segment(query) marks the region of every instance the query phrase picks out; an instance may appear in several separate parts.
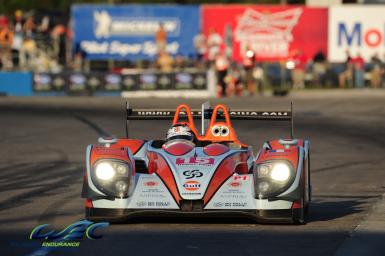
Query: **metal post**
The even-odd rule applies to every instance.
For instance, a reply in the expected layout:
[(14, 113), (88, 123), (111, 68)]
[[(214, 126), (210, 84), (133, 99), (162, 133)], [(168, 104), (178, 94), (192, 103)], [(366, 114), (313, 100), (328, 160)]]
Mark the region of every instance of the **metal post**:
[(129, 107), (129, 103), (130, 102), (126, 101), (126, 137), (128, 140), (129, 136), (129, 124), (128, 115)]
[(293, 107), (293, 103), (291, 100), (291, 139), (294, 139), (294, 118)]

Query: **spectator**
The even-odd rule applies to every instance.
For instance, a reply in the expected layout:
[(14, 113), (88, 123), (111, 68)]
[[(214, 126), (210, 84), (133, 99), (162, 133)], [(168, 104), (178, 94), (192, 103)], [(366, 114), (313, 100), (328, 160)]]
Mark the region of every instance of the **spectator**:
[(314, 55), (313, 60), (313, 65), (312, 69), (313, 77), (314, 82), (319, 85), (321, 84), (324, 85), (324, 81), (325, 81), (324, 77), (326, 73), (326, 58), (324, 52), (321, 50), (320, 50)]
[(378, 88), (381, 86), (382, 68), (383, 64), (380, 58), (379, 57), (378, 53), (376, 53), (372, 56), (371, 61), (372, 66), (371, 75), (371, 87), (374, 88)]
[(64, 65), (65, 63), (65, 43), (66, 27), (61, 24), (57, 24), (52, 30), (51, 35), (53, 42), (52, 41), (53, 49), (53, 54), (55, 57), (56, 61), (60, 64)]
[(198, 61), (202, 61), (207, 51), (206, 38), (206, 36), (200, 30), (198, 34), (194, 36), (194, 45), (196, 53), (197, 59)]
[(294, 63), (294, 68), (292, 72), (293, 88), (294, 89), (302, 89), (306, 86), (304, 85), (305, 77), (305, 72), (307, 61), (306, 57), (300, 49), (297, 49), (293, 51), (292, 59)]
[(201, 61), (203, 58), (207, 51), (206, 38), (204, 34), (203, 34), (201, 30), (194, 38), (193, 41), (196, 52), (196, 56), (198, 61)]
[(382, 73), (381, 77), (382, 77), (381, 81), (382, 79), (381, 83), (381, 87), (385, 87), (385, 53), (384, 53), (383, 57), (384, 56), (383, 60), (384, 60), (382, 63), (381, 70), (381, 75)]
[(72, 67), (75, 72), (82, 72), (83, 70), (83, 58), (82, 53), (81, 51), (77, 51), (74, 57), (73, 64), (72, 62)]
[(208, 49), (208, 57), (209, 61), (215, 61), (216, 57), (220, 52), (222, 43), (223, 43), (223, 39), (222, 39), (221, 35), (216, 32), (215, 29), (211, 28), (209, 34), (207, 41)]
[(354, 66), (352, 60), (349, 50), (347, 50), (345, 51), (346, 55), (346, 59), (344, 65), (344, 71), (339, 74), (339, 87), (341, 88), (345, 88), (347, 83), (348, 85), (348, 87), (352, 87), (352, 79)]
[(23, 34), (22, 15), (22, 11), (18, 10), (15, 13), (15, 18), (14, 33), (12, 45), (12, 57), (13, 67), (19, 67), (20, 51), (22, 47), (23, 41)]
[(13, 34), (9, 27), (8, 19), (4, 16), (0, 16), (0, 58), (3, 69), (4, 68), (8, 69), (12, 67), (11, 56), (11, 49), (13, 38)]
[(165, 51), (161, 51), (158, 58), (157, 63), (157, 65), (161, 72), (166, 72), (166, 73), (174, 71), (173, 70), (174, 61), (172, 57), (172, 56)]
[(34, 38), (35, 27), (36, 28), (34, 21), (34, 17), (33, 16), (29, 16), (26, 20), (23, 26), (23, 30), (25, 34), (25, 36), (33, 40)]
[(38, 25), (38, 30), (41, 32), (45, 33), (48, 32), (50, 23), (50, 19), (47, 15), (43, 17), (39, 26)]
[(354, 66), (354, 81), (355, 87), (359, 88), (363, 88), (365, 84), (364, 83), (364, 78), (365, 64), (364, 60), (359, 52), (358, 52), (356, 57), (353, 60), (352, 58), (352, 62)]
[(177, 56), (176, 54), (175, 61), (175, 70), (176, 72), (183, 71), (183, 70), (186, 66), (186, 61), (183, 55), (179, 54)]
[(228, 73), (229, 63), (229, 61), (225, 55), (226, 54), (220, 53), (219, 52), (215, 58), (215, 67), (217, 75), (217, 81), (220, 88), (220, 96), (225, 97), (227, 96), (227, 85), (226, 80), (225, 80)]
[(255, 65), (256, 60), (256, 56), (255, 52), (251, 49), (249, 45), (247, 45), (245, 51), (243, 55), (243, 62), (242, 60), (244, 71), (245, 69), (245, 80), (248, 92), (250, 96), (254, 96), (256, 89), (255, 80), (253, 76), (253, 73)]
[(24, 41), (22, 47), (20, 51), (20, 64), (21, 68), (25, 69), (29, 69), (32, 70), (34, 66), (34, 62), (36, 57), (37, 49), (36, 43), (35, 42), (31, 37), (27, 36)]
[(242, 94), (243, 89), (242, 78), (242, 71), (240, 67), (235, 63), (233, 63), (230, 68), (229, 73), (227, 76), (227, 83), (229, 88), (227, 90), (229, 95), (235, 94), (237, 96), (241, 96)]
[(164, 26), (161, 22), (159, 25), (159, 28), (155, 35), (155, 40), (157, 48), (157, 52), (160, 54), (162, 52), (166, 51), (167, 41), (167, 33), (165, 29), (164, 30)]
[(257, 64), (254, 68), (253, 71), (253, 77), (255, 82), (256, 82), (259, 94), (262, 95), (263, 95), (264, 91), (263, 85), (264, 81), (264, 70), (262, 66)]

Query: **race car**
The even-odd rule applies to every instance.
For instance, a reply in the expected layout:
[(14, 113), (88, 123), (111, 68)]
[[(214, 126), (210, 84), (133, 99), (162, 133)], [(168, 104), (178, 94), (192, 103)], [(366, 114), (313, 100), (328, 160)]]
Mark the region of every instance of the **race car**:
[[(151, 216), (222, 216), (247, 217), (257, 222), (274, 223), (292, 223), (301, 224), (305, 223), (311, 197), (309, 141), (301, 139), (288, 138), (266, 141), (260, 150), (255, 152), (250, 146), (239, 141), (230, 120), (280, 120), (293, 122), (292, 110), (278, 111), (232, 110), (221, 104), (212, 107), (206, 102), (200, 110), (191, 110), (189, 106), (182, 104), (174, 110), (134, 110), (127, 104), (126, 138), (99, 138), (98, 145), (88, 145), (86, 152), (86, 168), (83, 185), (82, 196), (85, 200), (85, 217), (93, 221), (106, 221), (115, 222), (128, 221), (134, 217)], [(128, 138), (129, 120), (166, 120), (172, 118), (172, 124), (165, 138), (150, 140)], [(193, 119), (201, 118), (201, 131), (199, 134)]]

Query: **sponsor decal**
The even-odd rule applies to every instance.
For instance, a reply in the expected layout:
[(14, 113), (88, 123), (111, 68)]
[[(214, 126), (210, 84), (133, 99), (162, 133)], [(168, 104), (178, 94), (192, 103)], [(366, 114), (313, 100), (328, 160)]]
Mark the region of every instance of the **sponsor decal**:
[(245, 181), (248, 180), (249, 177), (246, 175), (235, 175), (237, 176), (233, 176), (233, 179), (234, 181), (241, 180)]
[(240, 43), (241, 52), (244, 52), (247, 46), (251, 46), (258, 54), (268, 57), (280, 56), (281, 57), (287, 57), (289, 50), (289, 43), (293, 41), (292, 30), (297, 24), (300, 17), (303, 12), (301, 8), (295, 8), (282, 11), (267, 13), (249, 8), (243, 12), (235, 29), (235, 40)]
[(144, 182), (144, 185), (148, 187), (153, 187), (158, 185), (158, 182), (154, 181), (146, 181), (148, 182)]
[(384, 6), (377, 6), (376, 8), (372, 8), (372, 6), (361, 6), (358, 8), (354, 8), (357, 6), (332, 6), (329, 10), (329, 49), (330, 53), (329, 56), (330, 61), (337, 62), (342, 62), (346, 60), (346, 55), (345, 50), (349, 49), (350, 53), (354, 56), (359, 52), (364, 59), (368, 61), (374, 54), (384, 52), (385, 48), (385, 29), (384, 31), (385, 20), (383, 14), (385, 10)]
[(183, 172), (183, 176), (184, 175), (186, 179), (198, 178), (203, 176), (203, 173), (201, 171), (197, 170), (187, 170)]
[(201, 184), (197, 181), (188, 181), (184, 183), (183, 186), (186, 190), (193, 191), (198, 190), (201, 186)]
[[(292, 51), (296, 49), (301, 49), (305, 56), (314, 56), (320, 49), (327, 55), (327, 50), (328, 8), (316, 8), (284, 6), (278, 6), (251, 4), (246, 5), (236, 4), (229, 5), (205, 5), (201, 7), (202, 19), (202, 27), (204, 34), (208, 37), (213, 29), (221, 36), (223, 40), (228, 40), (227, 47), (234, 61), (241, 61), (248, 47), (256, 53), (258, 61), (284, 61), (290, 57)], [(346, 11), (344, 15), (349, 15), (350, 12)], [(230, 30), (234, 34), (225, 33)], [(353, 20), (357, 15), (351, 15)]]
[(200, 192), (183, 192), (180, 194), (187, 196), (195, 196), (202, 195), (202, 193)]
[(234, 181), (230, 183), (229, 182), (229, 186), (236, 188), (234, 187), (240, 187), (241, 185), (241, 183), (239, 182)]
[(288, 112), (274, 112), (276, 111), (271, 112), (267, 112), (247, 111), (230, 111), (229, 114), (231, 116), (287, 116), (289, 115)]
[(212, 205), (215, 207), (246, 207), (248, 205), (247, 202), (216, 202)]
[(171, 112), (167, 111), (139, 111), (136, 113), (140, 116), (150, 116), (154, 115), (159, 116), (166, 116), (171, 115)]
[(140, 201), (135, 204), (139, 207), (166, 207), (170, 206), (171, 203), (170, 202), (160, 201)]
[(232, 194), (226, 193), (228, 194), (223, 193), (225, 194), (219, 196), (224, 199), (246, 199), (247, 197), (246, 195), (242, 194)]
[(93, 148), (98, 154), (115, 155), (124, 157), (127, 156), (127, 151), (125, 150), (115, 149), (98, 146), (97, 146)]
[(248, 180), (249, 177), (246, 175), (236, 175), (232, 177), (232, 181), (229, 183), (228, 184), (229, 186), (233, 188), (237, 188), (242, 186), (242, 181), (244, 181)]
[[(161, 193), (164, 193), (164, 191), (156, 191), (156, 189), (153, 193), (153, 191), (144, 191), (145, 194), (139, 194), (139, 198), (164, 198), (167, 197), (163, 194), (159, 194)], [(149, 193), (146, 193), (147, 192)]]
[(159, 29), (161, 22), (168, 35), (179, 36), (180, 30), (180, 20), (176, 18), (165, 18), (149, 17), (145, 18), (131, 17), (115, 17), (110, 15), (108, 11), (103, 10), (101, 11), (96, 11), (93, 13), (95, 26), (94, 27), (94, 33), (97, 38), (107, 38), (111, 36), (138, 36), (147, 35), (151, 36), (155, 34)]
[(147, 205), (147, 202), (143, 201), (140, 201), (135, 204), (139, 207), (143, 207)]
[(290, 153), (291, 152), (290, 150), (282, 149), (279, 149), (275, 150), (270, 150), (269, 149), (268, 154), (280, 155), (278, 154), (282, 155), (286, 155)]
[(112, 6), (100, 5), (74, 5), (71, 11), (71, 16), (73, 23), (73, 45), (78, 47), (84, 52), (87, 59), (124, 59), (128, 57), (133, 60), (142, 59), (151, 59), (157, 55), (157, 47), (154, 36), (161, 26), (167, 34), (167, 41), (165, 45), (165, 50), (169, 53), (174, 55), (179, 53), (181, 48), (186, 55), (192, 55), (195, 50), (192, 38), (199, 32), (199, 22), (200, 10), (198, 6), (176, 6), (172, 5), (168, 6), (157, 6), (127, 5)]
[(216, 202), (212, 205), (214, 205), (214, 207), (221, 207), (225, 204), (222, 202)]
[[(247, 202), (234, 202), (230, 204), (232, 205), (230, 206), (235, 207), (246, 207), (247, 206)], [(226, 204), (225, 205), (226, 207)]]
[(214, 158), (200, 157), (188, 157), (186, 158), (177, 158), (176, 160), (176, 164), (179, 165), (213, 165), (215, 160)]

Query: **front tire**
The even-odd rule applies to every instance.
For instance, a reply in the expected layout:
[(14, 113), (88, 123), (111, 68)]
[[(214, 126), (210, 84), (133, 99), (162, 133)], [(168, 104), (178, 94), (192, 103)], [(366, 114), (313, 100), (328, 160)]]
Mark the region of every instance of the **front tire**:
[(90, 208), (86, 207), (85, 210), (85, 218), (90, 221), (97, 222), (103, 222), (118, 223), (122, 223), (126, 222), (126, 217), (123, 215), (121, 210), (117, 209), (108, 209)]
[(305, 200), (301, 199), (301, 208), (293, 209), (292, 222), (295, 224), (302, 225), (306, 224), (306, 210), (304, 206), (304, 201)]

